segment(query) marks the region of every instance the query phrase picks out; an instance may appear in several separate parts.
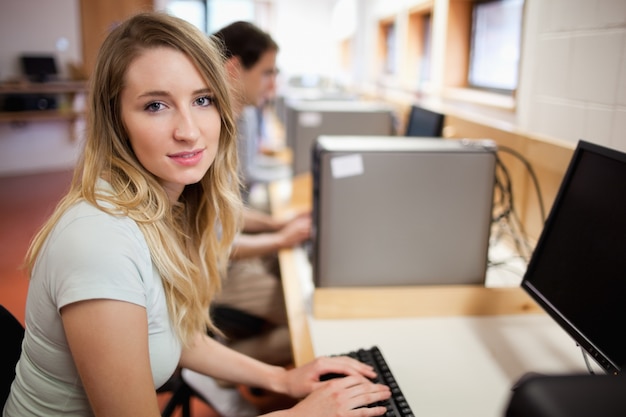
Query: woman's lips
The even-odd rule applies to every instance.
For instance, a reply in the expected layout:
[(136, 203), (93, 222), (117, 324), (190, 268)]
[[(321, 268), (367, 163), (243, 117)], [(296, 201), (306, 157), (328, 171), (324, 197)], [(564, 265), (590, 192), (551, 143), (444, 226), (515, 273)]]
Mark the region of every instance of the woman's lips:
[(193, 150), (195, 151), (184, 152), (168, 155), (172, 160), (181, 165), (187, 166), (191, 166), (195, 165), (202, 159), (203, 155), (203, 150)]

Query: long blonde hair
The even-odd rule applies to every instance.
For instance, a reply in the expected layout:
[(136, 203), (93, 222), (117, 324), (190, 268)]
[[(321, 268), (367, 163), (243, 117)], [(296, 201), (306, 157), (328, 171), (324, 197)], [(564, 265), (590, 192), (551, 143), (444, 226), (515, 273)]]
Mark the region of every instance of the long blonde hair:
[[(26, 257), (26, 265), (31, 270), (49, 234), (63, 213), (78, 201), (84, 200), (113, 215), (123, 214), (136, 222), (142, 231), (150, 249), (152, 260), (161, 274), (171, 319), (182, 341), (187, 344), (196, 331), (216, 330), (209, 316), (210, 302), (221, 287), (220, 274), (224, 273), (232, 241), (240, 226), (241, 206), (237, 168), (236, 135), (221, 52), (211, 40), (186, 21), (159, 12), (149, 12), (135, 15), (112, 30), (100, 49), (90, 86), (90, 97), (87, 112), (87, 129), (83, 152), (78, 162), (70, 189), (33, 241)], [(173, 205), (156, 178), (141, 165), (130, 146), (120, 113), (120, 97), (129, 65), (145, 50), (165, 46), (181, 52), (190, 58), (214, 93), (221, 120), (221, 129), (217, 154), (214, 162), (200, 182), (186, 186), (178, 202)], [(98, 191), (95, 186), (99, 178), (105, 178), (115, 190), (111, 196)], [(110, 204), (113, 208), (104, 207), (103, 203)]]

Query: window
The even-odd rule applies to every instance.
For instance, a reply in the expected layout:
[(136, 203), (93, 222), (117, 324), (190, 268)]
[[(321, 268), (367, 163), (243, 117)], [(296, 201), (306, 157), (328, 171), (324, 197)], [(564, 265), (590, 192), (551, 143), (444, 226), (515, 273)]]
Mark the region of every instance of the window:
[(208, 10), (208, 33), (213, 33), (225, 26), (236, 21), (247, 21), (257, 23), (255, 17), (255, 0), (207, 0)]
[(505, 91), (512, 91), (517, 89), (519, 60), (520, 56), (523, 8), (524, 0), (493, 0), (477, 2), (473, 5), (471, 43), (468, 84), (474, 87)]
[(339, 43), (339, 61), (340, 69), (346, 74), (348, 74), (353, 64), (353, 40), (357, 26), (357, 0), (338, 0), (333, 7), (331, 22), (332, 33)]
[(167, 4), (167, 9), (168, 13), (181, 18), (193, 24), (204, 32), (210, 34), (235, 21), (243, 20), (253, 22), (262, 26), (266, 25), (268, 20), (267, 15), (269, 11), (269, 3), (262, 0), (170, 0)]
[(418, 88), (431, 79), (431, 41), (432, 19), (432, 13), (430, 9), (421, 9), (410, 13), (408, 23), (407, 55), (408, 73), (411, 79), (416, 80)]
[(206, 4), (205, 0), (172, 0), (167, 5), (167, 12), (173, 15), (183, 19), (191, 23), (201, 30), (206, 33), (207, 29), (207, 19)]
[(423, 44), (422, 47), (422, 58), (420, 68), (420, 81), (428, 81), (431, 77), (430, 73), (431, 59), (431, 44), (432, 16), (430, 12), (426, 14), (422, 15)]
[(382, 23), (380, 29), (381, 29), (383, 46), (383, 72), (386, 74), (396, 74), (396, 37), (395, 24), (392, 20), (391, 22)]

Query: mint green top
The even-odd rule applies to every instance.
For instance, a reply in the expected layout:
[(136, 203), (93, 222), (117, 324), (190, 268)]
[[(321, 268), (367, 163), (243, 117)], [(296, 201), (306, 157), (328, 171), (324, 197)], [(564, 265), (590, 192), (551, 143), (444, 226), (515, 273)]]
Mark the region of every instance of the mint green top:
[(3, 413), (3, 417), (24, 416), (89, 416), (93, 415), (67, 344), (59, 311), (63, 306), (79, 301), (93, 299), (114, 299), (139, 305), (146, 308), (149, 330), (149, 349), (155, 388), (160, 387), (173, 374), (181, 355), (181, 345), (170, 323), (161, 277), (152, 262), (149, 250), (143, 235), (135, 222), (129, 218), (112, 216), (85, 202), (81, 202), (66, 212), (57, 224), (43, 247), (32, 274), (26, 305), (26, 329), (22, 354), (16, 369), (16, 377)]

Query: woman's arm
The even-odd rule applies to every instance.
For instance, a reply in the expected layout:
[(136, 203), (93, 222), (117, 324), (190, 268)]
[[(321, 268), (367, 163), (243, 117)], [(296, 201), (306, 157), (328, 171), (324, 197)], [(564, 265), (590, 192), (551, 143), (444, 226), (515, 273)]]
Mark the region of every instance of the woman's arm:
[(190, 369), (199, 373), (212, 376), (213, 378), (226, 380), (235, 383), (265, 388), (277, 392), (284, 393), (284, 375), (286, 371), (283, 367), (268, 365), (230, 349), (205, 334), (198, 334), (192, 346), (183, 348), (179, 363), (181, 367)]
[[(367, 379), (376, 376), (371, 367), (349, 357), (319, 358), (308, 364), (291, 370), (265, 364), (227, 348), (206, 335), (199, 335), (193, 346), (183, 349), (180, 366), (221, 379), (244, 385), (263, 388), (297, 398), (307, 397), (292, 409), (276, 413), (272, 415), (317, 416), (321, 415), (332, 416), (342, 412), (389, 398), (390, 394), (388, 387), (372, 383)], [(372, 416), (381, 414), (385, 408), (373, 407), (358, 412), (355, 416)], [(320, 382), (320, 376), (329, 373), (343, 374), (347, 377)]]
[(65, 332), (72, 355), (95, 416), (99, 417), (118, 416), (160, 416), (150, 363), (148, 345), (148, 326), (145, 308), (135, 304), (115, 300), (97, 299), (69, 304), (61, 309), (61, 315)]
[[(147, 320), (144, 308), (135, 304), (110, 300), (89, 300), (68, 305), (61, 310), (63, 323), (72, 354), (95, 415), (99, 417), (118, 416), (160, 416), (150, 368), (148, 347)], [(192, 347), (184, 348), (180, 362), (181, 366), (222, 379), (251, 386), (256, 386), (298, 398), (308, 396), (292, 409), (271, 413), (275, 416), (337, 416), (341, 415), (368, 416), (380, 415), (385, 410), (380, 407), (352, 409), (388, 398), (390, 393), (387, 387), (369, 382), (365, 377), (374, 377), (371, 367), (347, 357), (329, 358), (319, 358), (307, 365), (291, 370), (265, 364), (231, 350), (205, 335), (199, 335)], [(319, 376), (330, 372), (348, 375), (347, 377), (324, 382), (319, 381)]]

